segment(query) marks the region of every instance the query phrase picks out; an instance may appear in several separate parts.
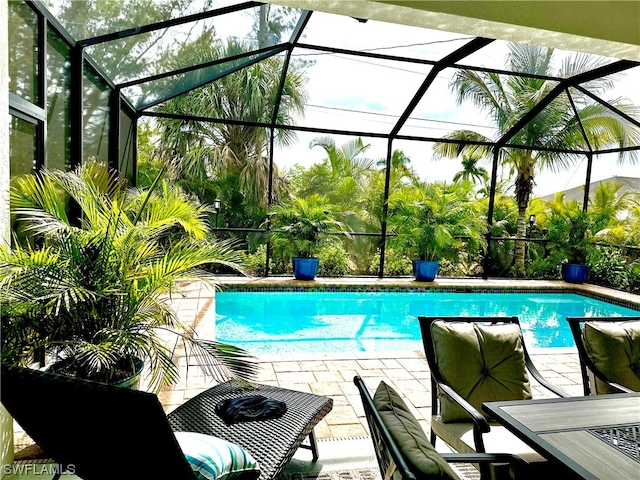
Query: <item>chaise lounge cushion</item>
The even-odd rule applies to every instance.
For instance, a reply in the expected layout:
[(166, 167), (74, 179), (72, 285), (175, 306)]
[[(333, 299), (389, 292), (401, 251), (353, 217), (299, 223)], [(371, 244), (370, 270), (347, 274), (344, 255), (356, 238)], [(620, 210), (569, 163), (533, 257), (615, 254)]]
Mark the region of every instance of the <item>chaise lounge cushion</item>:
[[(585, 349), (595, 367), (611, 381), (636, 391), (640, 391), (640, 321), (628, 321), (619, 323), (603, 322), (586, 322), (583, 327), (583, 341)], [(602, 381), (596, 378), (596, 392), (601, 393), (608, 393), (613, 391)]]
[[(431, 331), (435, 353), (440, 371), (447, 383), (479, 412), (483, 413), (482, 402), (493, 401), (531, 399), (532, 393), (525, 365), (521, 331), (517, 324), (480, 324), (476, 323), (435, 321), (431, 326)], [(469, 415), (446, 395), (440, 397), (442, 422), (470, 421)]]
[(400, 450), (411, 471), (415, 474), (418, 479), (429, 479), (438, 478), (455, 480), (459, 478), (447, 463), (436, 451), (425, 435), (424, 431), (408, 408), (406, 404), (393, 388), (381, 381), (373, 397), (373, 403), (390, 435)]

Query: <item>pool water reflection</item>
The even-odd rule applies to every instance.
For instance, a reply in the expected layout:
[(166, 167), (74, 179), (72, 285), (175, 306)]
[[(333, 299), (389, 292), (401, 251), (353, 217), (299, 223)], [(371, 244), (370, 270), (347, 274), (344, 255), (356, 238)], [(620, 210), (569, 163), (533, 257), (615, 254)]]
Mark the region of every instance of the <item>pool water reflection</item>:
[(311, 292), (221, 292), (216, 295), (216, 338), (220, 341), (232, 343), (255, 354), (268, 353), (423, 350), (417, 317), (421, 315), (464, 316), (519, 316), (528, 348), (575, 346), (566, 320), (566, 316), (621, 316), (638, 315), (637, 311), (573, 293), (512, 293), (366, 292)]

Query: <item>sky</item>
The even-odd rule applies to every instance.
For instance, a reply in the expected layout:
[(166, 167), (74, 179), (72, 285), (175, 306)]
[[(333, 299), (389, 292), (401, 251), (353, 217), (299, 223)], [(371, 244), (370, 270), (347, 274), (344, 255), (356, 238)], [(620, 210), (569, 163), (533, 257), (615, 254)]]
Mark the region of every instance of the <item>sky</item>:
[[(307, 87), (309, 95), (304, 119), (298, 119), (301, 125), (338, 129), (384, 132), (388, 132), (423, 80), (427, 70), (423, 65), (394, 63), (371, 59), (361, 59), (340, 55), (319, 55), (307, 50), (304, 58), (315, 60), (315, 64), (309, 70)], [(365, 25), (347, 17), (336, 17), (315, 12), (309, 24), (303, 42), (311, 44), (326, 44), (327, 24), (331, 23), (330, 46), (352, 49), (368, 49), (382, 53), (422, 57), (435, 60), (444, 53), (456, 48), (470, 39), (464, 35), (439, 32), (437, 43), (430, 34), (425, 38), (424, 29), (369, 21)], [(420, 134), (435, 137), (441, 136), (444, 132), (467, 127), (492, 137), (493, 131), (485, 115), (469, 104), (457, 106), (448, 86), (453, 71), (445, 70), (439, 74), (425, 99), (418, 104), (401, 134)], [(458, 159), (431, 160), (431, 143), (395, 141), (392, 148), (401, 150), (411, 158), (413, 168), (424, 181), (450, 180), (461, 167)], [(541, 172), (535, 176), (534, 196), (542, 196), (585, 184), (586, 158), (568, 170), (559, 173)], [(323, 159), (326, 155), (321, 147), (308, 148), (309, 142), (323, 134), (298, 132), (298, 144), (285, 150), (277, 150), (275, 156), (277, 165), (282, 169), (287, 169), (297, 163), (308, 166)], [(640, 177), (640, 164), (621, 166), (617, 164), (617, 155), (595, 156), (591, 180), (596, 181), (615, 176)], [(506, 49), (506, 42), (495, 42), (483, 50), (464, 60), (464, 64), (503, 68)], [(606, 98), (626, 97), (640, 106), (640, 72), (636, 67), (635, 78), (628, 75)], [(387, 141), (363, 137), (371, 146), (364, 156), (377, 159), (386, 157)], [(333, 136), (338, 147), (352, 138)], [(567, 54), (558, 50), (558, 58)], [(365, 115), (355, 112), (370, 112)]]

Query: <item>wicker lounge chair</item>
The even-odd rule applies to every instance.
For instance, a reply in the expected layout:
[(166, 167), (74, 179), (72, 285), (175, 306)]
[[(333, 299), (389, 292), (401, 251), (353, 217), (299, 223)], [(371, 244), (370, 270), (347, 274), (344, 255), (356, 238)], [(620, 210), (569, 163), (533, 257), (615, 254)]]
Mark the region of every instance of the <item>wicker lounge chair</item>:
[[(288, 411), (279, 419), (245, 422), (229, 426), (218, 418), (213, 409), (217, 400), (256, 392), (240, 392), (229, 383), (221, 384), (203, 392), (179, 407), (167, 417), (156, 395), (27, 369), (2, 365), (1, 402), (29, 436), (58, 464), (86, 480), (165, 478), (176, 480), (196, 478), (173, 432), (194, 431), (216, 436), (240, 445), (257, 460), (260, 471), (253, 470), (240, 476), (243, 480), (276, 479), (308, 435), (313, 441), (312, 428), (333, 408), (331, 398), (274, 387), (257, 385), (257, 393), (284, 400)], [(311, 446), (315, 459), (318, 453), (312, 440)]]
[[(314, 462), (319, 458), (313, 430), (315, 426), (332, 409), (333, 399), (323, 396), (266, 385), (256, 385), (256, 389), (249, 392), (242, 392), (234, 382), (230, 381), (204, 391), (168, 414), (168, 421), (174, 431), (189, 431), (218, 436), (242, 446), (252, 453), (258, 462), (262, 472), (259, 480), (276, 479), (287, 465), (298, 448), (307, 448), (311, 450)], [(214, 412), (215, 405), (222, 400), (248, 394), (261, 395), (283, 401), (287, 404), (287, 412), (283, 417), (264, 421), (246, 422), (228, 425)], [(310, 445), (302, 444), (308, 436)]]
[(567, 317), (576, 347), (579, 355), (584, 395), (592, 395), (616, 393), (630, 393), (640, 390), (640, 316), (636, 317)]
[(394, 390), (382, 381), (373, 399), (361, 378), (357, 375), (353, 380), (359, 390), (382, 478), (389, 480), (413, 480), (417, 478), (425, 480), (459, 480), (458, 476), (447, 463), (471, 463), (476, 464), (497, 463), (516, 464), (522, 462), (518, 457), (508, 454), (492, 454), (480, 453), (470, 454), (448, 453), (442, 454), (437, 452), (404, 402)]

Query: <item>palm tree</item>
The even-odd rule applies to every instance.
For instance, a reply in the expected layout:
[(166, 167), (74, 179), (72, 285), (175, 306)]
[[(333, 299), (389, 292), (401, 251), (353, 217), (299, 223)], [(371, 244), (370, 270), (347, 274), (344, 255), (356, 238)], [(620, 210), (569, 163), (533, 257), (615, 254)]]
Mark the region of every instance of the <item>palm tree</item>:
[[(571, 98), (566, 94), (561, 94), (513, 137), (514, 144), (534, 147), (539, 146), (565, 150), (556, 152), (509, 148), (502, 148), (498, 153), (500, 161), (508, 167), (514, 180), (515, 195), (518, 206), (518, 237), (524, 238), (526, 234), (527, 209), (532, 192), (536, 173), (545, 168), (558, 171), (566, 168), (579, 158), (566, 150), (579, 147), (584, 150), (612, 145), (620, 147), (640, 145), (640, 131), (629, 121), (598, 102), (594, 102), (579, 89), (571, 89)], [(506, 77), (496, 73), (471, 70), (459, 70), (449, 86), (457, 93), (458, 104), (469, 100), (486, 112), (494, 125), (499, 139), (550, 92), (556, 86), (556, 82), (541, 77), (568, 78), (597, 67), (601, 62), (593, 61), (583, 54), (567, 57), (556, 72), (552, 64), (553, 50), (538, 46), (511, 43), (507, 60), (510, 71), (536, 74), (540, 77)], [(457, 130), (444, 137), (459, 143), (438, 142), (434, 146), (434, 153), (440, 157), (454, 158), (464, 153), (489, 159), (494, 153), (492, 147), (478, 142), (492, 143), (492, 139), (471, 130)], [(615, 83), (609, 78), (600, 78), (585, 83), (580, 86), (591, 92), (601, 94), (613, 87)], [(517, 241), (515, 256), (515, 275), (524, 275), (525, 241)], [(628, 115), (638, 115), (638, 108), (616, 99), (608, 103)], [(632, 151), (620, 153), (620, 160), (637, 161), (636, 153)]]
[(309, 145), (309, 149), (318, 146), (324, 149), (327, 155), (327, 160), (331, 168), (331, 172), (335, 178), (340, 178), (349, 177), (356, 178), (360, 175), (369, 171), (374, 164), (371, 159), (359, 157), (369, 149), (370, 144), (364, 144), (363, 140), (359, 137), (345, 143), (338, 148), (333, 138), (324, 136), (313, 139)]
[(640, 192), (631, 190), (621, 193), (620, 192), (624, 184), (612, 180), (610, 181), (600, 182), (596, 188), (590, 200), (589, 208), (591, 213), (596, 216), (608, 219), (610, 223), (617, 224), (618, 219), (628, 213), (632, 206), (640, 204)]
[[(271, 173), (269, 155), (269, 129), (247, 125), (161, 119), (161, 152), (166, 164), (170, 165), (173, 178), (186, 180), (185, 184), (197, 187), (194, 191), (209, 189), (216, 197), (221, 196), (226, 206), (225, 212), (236, 212), (252, 219), (262, 219), (270, 202), (278, 202), (283, 194), (289, 190), (287, 181), (281, 176), (276, 167)], [(212, 83), (168, 101), (158, 109), (162, 112), (204, 117), (252, 122), (270, 123), (276, 106), (283, 64), (279, 58), (269, 58), (234, 73), (224, 76)], [(305, 89), (304, 64), (291, 61), (286, 74), (276, 122), (282, 124), (292, 124), (294, 115), (303, 113), (306, 97)], [(187, 50), (183, 54), (192, 56), (201, 63), (212, 58), (224, 58), (250, 50), (250, 46), (232, 38), (224, 45), (212, 36)], [(280, 128), (275, 135), (276, 144), (287, 146), (295, 139), (295, 132)], [(272, 184), (272, 198), (268, 196), (270, 180)], [(242, 195), (234, 196), (233, 191), (239, 191)], [(233, 179), (231, 190), (228, 179)]]
[(600, 182), (590, 198), (589, 210), (590, 214), (600, 222), (603, 228), (598, 234), (599, 239), (615, 244), (622, 245), (626, 243), (633, 245), (631, 241), (633, 238), (631, 226), (631, 221), (633, 217), (634, 208), (640, 205), (640, 192), (630, 190), (620, 194), (623, 184), (614, 181)]
[(313, 195), (306, 198), (293, 198), (281, 204), (273, 206), (270, 212), (271, 224), (273, 228), (272, 239), (277, 246), (293, 257), (310, 258), (317, 254), (319, 247), (333, 240), (332, 234), (346, 234), (344, 225), (334, 218), (331, 206), (324, 198), (318, 195)]
[(453, 180), (454, 182), (461, 181), (469, 181), (474, 183), (481, 182), (486, 182), (489, 177), (486, 169), (478, 165), (480, 158), (469, 155), (463, 154), (462, 159), (462, 170), (454, 175)]

